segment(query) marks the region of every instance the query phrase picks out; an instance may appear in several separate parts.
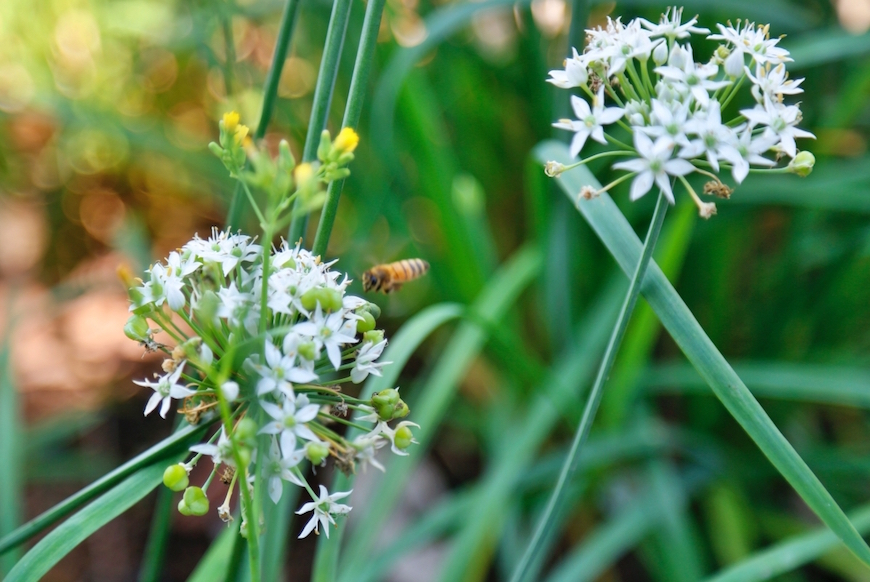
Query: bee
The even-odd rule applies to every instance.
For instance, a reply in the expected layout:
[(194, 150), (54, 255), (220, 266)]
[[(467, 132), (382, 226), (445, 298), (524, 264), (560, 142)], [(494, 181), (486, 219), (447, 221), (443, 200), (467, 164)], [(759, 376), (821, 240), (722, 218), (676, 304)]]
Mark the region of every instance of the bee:
[(362, 276), (363, 287), (365, 292), (374, 291), (382, 291), (386, 294), (399, 290), (404, 283), (421, 277), (428, 271), (430, 266), (428, 262), (422, 259), (416, 258), (412, 259), (406, 259), (386, 264), (377, 265), (366, 271)]

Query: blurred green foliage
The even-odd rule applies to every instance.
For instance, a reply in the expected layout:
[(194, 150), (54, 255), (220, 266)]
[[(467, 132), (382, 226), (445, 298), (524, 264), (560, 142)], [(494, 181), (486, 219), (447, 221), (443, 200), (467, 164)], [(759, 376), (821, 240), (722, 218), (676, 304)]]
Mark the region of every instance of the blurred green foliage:
[[(427, 416), (426, 439), (450, 489), (413, 519), (404, 536), (377, 551), (370, 547), (383, 514), (350, 531), (340, 575), (378, 580), (408, 551), (440, 539), (482, 546), (466, 579), (501, 579), (510, 573), (557, 474), (559, 455), (577, 420), (621, 290), (622, 277), (603, 245), (528, 159), (534, 144), (553, 135), (551, 126), (568, 96), (543, 81), (565, 56), (569, 7), (557, 0), (467, 3), (389, 0), (360, 131), (362, 139), (341, 202), (328, 254), (353, 276), (375, 263), (418, 256), (432, 263), (431, 274), (380, 302), (390, 332), (427, 306), (446, 301), (475, 306), (463, 324), (440, 327), (411, 359), (398, 383)], [(38, 207), (50, 232), (46, 252), (24, 275), (54, 286), (92, 257), (119, 249), (138, 267), (224, 219), (232, 184), (206, 147), (224, 110), (236, 109), (254, 126), (282, 6), (279, 2), (132, 0), (4, 0), (0, 5), (0, 191), (4, 200)], [(793, 55), (792, 75), (804, 77), (803, 126), (816, 133), (816, 169), (809, 178), (751, 176), (709, 222), (697, 222), (682, 198), (667, 220), (658, 260), (705, 330), (835, 498), (847, 510), (868, 501), (870, 387), (870, 158), (867, 154), (870, 36), (843, 31), (829, 2), (689, 2), (707, 28), (737, 17), (768, 23)], [(551, 541), (552, 556), (538, 566), (554, 580), (694, 580), (814, 525), (804, 506), (685, 362), (644, 304), (636, 314), (610, 382), (573, 494)], [(286, 137), (300, 158), (330, 5), (304, 1), (266, 143)], [(781, 580), (868, 580), (868, 573), (844, 551), (835, 551)], [(339, 125), (363, 9), (355, 3), (331, 110), (330, 130)], [(599, 24), (606, 14), (655, 18), (666, 6), (640, 1), (588, 6), (590, 24)], [(625, 188), (612, 196), (638, 231), (648, 221), (654, 197), (628, 204)], [(397, 461), (387, 472), (392, 496), (407, 483)], [(495, 490), (506, 505), (482, 509), (475, 501)], [(612, 178), (602, 164), (591, 169), (604, 184)], [(445, 564), (464, 563), (451, 543)], [(29, 482), (50, 471), (40, 465), (27, 471)], [(475, 514), (494, 520), (467, 527)], [(4, 285), (22, 274), (4, 270)], [(524, 464), (504, 464), (513, 455)]]

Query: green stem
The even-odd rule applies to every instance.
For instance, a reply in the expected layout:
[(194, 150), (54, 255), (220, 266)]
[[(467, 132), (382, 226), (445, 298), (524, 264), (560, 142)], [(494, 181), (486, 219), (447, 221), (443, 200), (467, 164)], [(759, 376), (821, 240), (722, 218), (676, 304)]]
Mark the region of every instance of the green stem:
[[(265, 81), (263, 103), (259, 122), (253, 138), (263, 139), (272, 113), (280, 79), (286, 59), (287, 52), (292, 38), (292, 34), (298, 12), (299, 0), (288, 0), (285, 6), (275, 47), (275, 52)], [(226, 227), (232, 229), (240, 227), (244, 209), (241, 183), (237, 182), (226, 220)]]
[[(385, 0), (370, 0), (366, 12), (343, 121), (342, 127), (357, 128), (360, 120), (364, 95), (370, 76)], [(322, 211), (312, 250), (313, 254), (322, 256), (326, 253), (345, 179), (341, 179), (331, 182), (328, 188), (326, 201)]]
[(224, 77), (225, 88), (227, 99), (232, 95), (233, 79), (233, 67), (236, 61), (236, 57), (232, 27), (232, 0), (229, 0), (226, 7), (221, 7), (219, 19), (220, 18), (224, 40), (225, 48)]
[(608, 344), (596, 378), (587, 400), (583, 414), (570, 449), (563, 464), (559, 478), (546, 507), (540, 518), (532, 538), (512, 577), (510, 582), (523, 582), (531, 564), (541, 549), (554, 512), (563, 501), (567, 483), (574, 473), (578, 463), (580, 451), (588, 436), (595, 415), (600, 403), (604, 385), (612, 367), (620, 344), (637, 301), (642, 283), (665, 216), (668, 204), (664, 194), (660, 193), (643, 248), (641, 256), (637, 264), (620, 313)]
[(169, 537), (175, 503), (173, 502), (174, 492), (166, 487), (159, 487), (149, 536), (139, 575), (138, 582), (156, 582), (161, 579), (161, 573), (164, 563), (164, 559)]
[[(313, 100), (313, 104), (303, 152), (303, 162), (310, 162), (316, 158), (316, 152), (322, 131), (326, 128), (328, 114), (347, 28), (351, 6), (350, 0), (335, 0), (330, 20)], [(293, 217), (288, 233), (288, 241), (296, 241), (303, 236), (307, 226), (307, 215), (297, 215)], [(297, 199), (293, 209), (300, 207)]]

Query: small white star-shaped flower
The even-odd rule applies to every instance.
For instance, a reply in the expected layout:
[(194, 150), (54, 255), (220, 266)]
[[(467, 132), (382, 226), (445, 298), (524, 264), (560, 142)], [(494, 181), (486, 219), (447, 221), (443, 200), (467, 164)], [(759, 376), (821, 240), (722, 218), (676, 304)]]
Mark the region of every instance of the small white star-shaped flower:
[(161, 405), (159, 413), (161, 417), (165, 418), (170, 406), (172, 399), (181, 399), (195, 394), (195, 391), (188, 388), (178, 382), (186, 362), (182, 362), (173, 372), (158, 377), (156, 381), (149, 380), (137, 381), (133, 382), (140, 386), (152, 388), (154, 392), (146, 405), (144, 415), (146, 416), (152, 412), (160, 403)]
[(352, 491), (342, 492), (338, 492), (330, 495), (324, 486), (320, 484), (320, 495), (314, 500), (303, 505), (296, 513), (300, 515), (313, 510), (313, 515), (300, 534), (298, 538), (303, 538), (310, 534), (312, 530), (319, 535), (319, 528), (322, 526), (327, 537), (329, 537), (329, 524), (337, 524), (332, 515), (345, 515), (353, 508), (343, 504), (336, 503), (336, 501), (350, 495)]
[(603, 84), (595, 98), (592, 107), (584, 100), (576, 96), (571, 96), (571, 101), (577, 120), (564, 119), (552, 125), (555, 127), (576, 132), (570, 146), (571, 157), (575, 157), (579, 154), (589, 137), (603, 144), (607, 144), (602, 126), (617, 122), (624, 114), (625, 110), (617, 107), (604, 108), (604, 89)]

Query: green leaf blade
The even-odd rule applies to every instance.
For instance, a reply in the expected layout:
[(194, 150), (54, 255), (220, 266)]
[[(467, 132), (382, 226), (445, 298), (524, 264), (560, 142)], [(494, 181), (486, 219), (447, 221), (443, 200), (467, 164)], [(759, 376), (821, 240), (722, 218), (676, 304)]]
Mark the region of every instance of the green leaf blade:
[[(862, 561), (870, 566), (870, 549), (831, 495), (773, 423), (761, 406), (714, 345), (657, 265), (652, 264), (645, 278), (641, 291), (677, 344), (731, 414), (750, 436), (777, 469), (813, 511), (843, 542)], [(557, 182), (609, 250), (624, 272), (629, 273), (639, 257), (641, 244), (637, 236), (606, 192), (592, 203), (586, 203), (575, 195), (583, 185), (597, 185), (597, 181), (584, 167), (560, 175)], [(565, 164), (572, 163), (566, 147), (559, 142), (544, 142), (537, 147), (535, 154), (539, 161), (555, 160)]]

